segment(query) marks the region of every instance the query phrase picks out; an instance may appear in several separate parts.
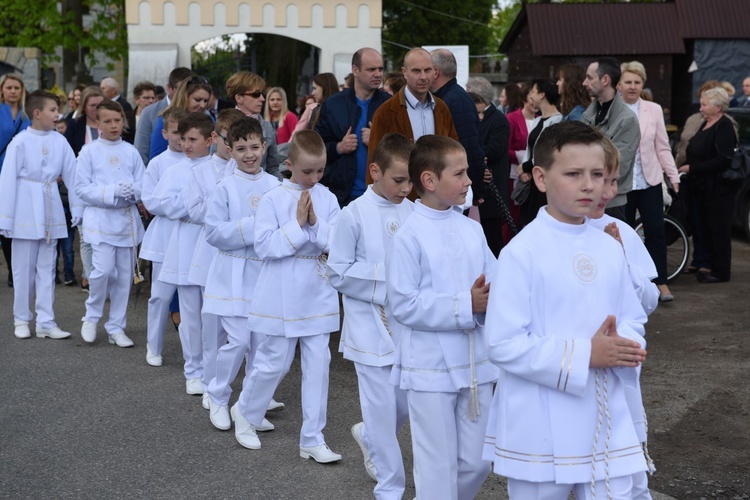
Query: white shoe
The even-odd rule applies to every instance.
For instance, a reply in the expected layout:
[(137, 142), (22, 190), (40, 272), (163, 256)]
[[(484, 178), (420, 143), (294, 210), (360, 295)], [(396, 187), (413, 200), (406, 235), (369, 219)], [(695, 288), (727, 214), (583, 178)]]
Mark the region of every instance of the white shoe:
[(27, 322), (16, 322), (14, 332), (15, 337), (19, 339), (26, 339), (31, 337), (31, 333)]
[(273, 431), (275, 428), (274, 424), (273, 424), (265, 418), (263, 418), (263, 420), (260, 426), (254, 428), (258, 432), (264, 432)]
[(340, 461), (343, 457), (333, 451), (325, 444), (313, 447), (300, 447), (300, 457), (307, 459), (311, 458), (320, 463), (330, 463)]
[(187, 394), (192, 395), (201, 395), (205, 392), (200, 378), (195, 378), (186, 380), (186, 390)]
[(109, 343), (117, 346), (123, 348), (133, 347), (134, 343), (124, 332), (120, 332), (113, 335), (108, 335), (108, 339)]
[(148, 365), (156, 367), (161, 367), (163, 363), (162, 355), (152, 353), (147, 345), (146, 361)]
[(88, 343), (92, 343), (95, 341), (97, 333), (96, 329), (98, 324), (84, 320), (82, 326), (81, 331), (81, 335), (84, 341)]
[(372, 480), (377, 481), (377, 471), (371, 459), (367, 448), (362, 437), (362, 430), (365, 424), (361, 422), (356, 424), (351, 428), (351, 432), (355, 440), (359, 446), (363, 454), (365, 468), (367, 473)]
[(40, 338), (44, 338), (46, 337), (54, 339), (63, 339), (70, 338), (71, 334), (62, 330), (57, 326), (50, 328), (46, 328), (36, 327), (36, 337)]
[(268, 406), (267, 411), (268, 412), (279, 411), (284, 409), (285, 407), (284, 403), (280, 402), (277, 401), (272, 398)]
[(235, 424), (235, 436), (240, 445), (249, 449), (261, 449), (261, 444), (257, 436), (256, 430), (244, 417), (239, 410), (236, 403), (231, 409), (231, 417)]
[(210, 410), (210, 405), (209, 398), (210, 400), (208, 393), (207, 393), (204, 388), (204, 393), (202, 397), (202, 407), (207, 410)]
[(231, 423), (228, 405), (220, 405), (213, 402), (207, 394), (205, 395), (208, 401), (210, 416), (210, 420), (214, 427), (220, 430), (229, 430), (231, 427)]

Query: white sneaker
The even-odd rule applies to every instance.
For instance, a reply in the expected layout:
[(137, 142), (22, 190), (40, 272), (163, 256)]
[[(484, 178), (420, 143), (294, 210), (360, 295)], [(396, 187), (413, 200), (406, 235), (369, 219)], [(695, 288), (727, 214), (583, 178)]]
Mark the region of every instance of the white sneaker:
[(284, 409), (285, 407), (284, 403), (280, 402), (278, 402), (272, 398), (268, 406), (267, 411), (268, 412), (279, 411)]
[(120, 332), (113, 335), (108, 335), (108, 339), (109, 343), (117, 346), (123, 348), (133, 347), (134, 343), (124, 332)]
[(186, 380), (186, 390), (187, 394), (192, 395), (201, 395), (205, 392), (200, 378), (195, 378)]
[(207, 393), (204, 388), (204, 393), (202, 397), (202, 407), (206, 410), (210, 410), (210, 403), (209, 398), (210, 400), (208, 393)]
[(263, 418), (262, 424), (254, 429), (258, 432), (264, 432), (273, 431), (275, 428), (274, 424), (273, 424), (265, 418)]
[(57, 326), (50, 328), (46, 328), (36, 327), (36, 337), (40, 338), (44, 338), (46, 337), (54, 339), (63, 339), (70, 338), (71, 334), (62, 330)]
[(146, 361), (148, 365), (156, 367), (161, 367), (163, 363), (162, 355), (152, 353), (147, 345)]
[(359, 446), (364, 456), (364, 463), (366, 471), (372, 480), (377, 481), (377, 471), (371, 459), (367, 448), (362, 437), (362, 430), (365, 424), (361, 422), (356, 424), (351, 428), (351, 432), (355, 440)]
[(97, 333), (96, 328), (97, 330), (97, 324), (89, 321), (83, 320), (81, 331), (81, 335), (84, 341), (88, 343), (92, 343), (95, 341)]
[(235, 424), (235, 436), (240, 445), (249, 449), (261, 449), (261, 444), (254, 427), (244, 417), (239, 410), (236, 403), (231, 409), (231, 417)]
[(330, 463), (340, 461), (343, 457), (333, 451), (325, 444), (313, 447), (300, 447), (300, 457), (307, 459), (311, 458), (320, 463)]
[(27, 322), (16, 322), (14, 332), (15, 337), (19, 339), (26, 339), (31, 337), (31, 333)]
[(209, 396), (205, 394), (208, 400), (210, 416), (210, 420), (214, 427), (220, 430), (229, 430), (231, 427), (231, 423), (228, 405), (221, 405), (214, 403)]

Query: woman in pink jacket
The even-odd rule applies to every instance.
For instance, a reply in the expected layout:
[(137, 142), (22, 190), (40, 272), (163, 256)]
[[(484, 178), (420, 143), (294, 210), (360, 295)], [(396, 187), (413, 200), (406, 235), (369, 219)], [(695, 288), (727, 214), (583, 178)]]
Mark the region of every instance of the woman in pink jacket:
[(674, 299), (667, 285), (666, 246), (663, 217), (664, 206), (661, 184), (665, 173), (670, 180), (675, 191), (679, 191), (679, 178), (669, 143), (662, 108), (658, 104), (640, 99), (646, 79), (646, 73), (643, 65), (638, 60), (621, 64), (622, 75), (618, 87), (624, 101), (637, 116), (640, 124), (641, 138), (633, 169), (633, 187), (627, 196), (626, 215), (629, 224), (634, 227), (637, 210), (643, 223), (645, 238), (645, 244), (655, 264), (658, 274), (653, 280), (659, 289), (661, 302), (668, 302)]

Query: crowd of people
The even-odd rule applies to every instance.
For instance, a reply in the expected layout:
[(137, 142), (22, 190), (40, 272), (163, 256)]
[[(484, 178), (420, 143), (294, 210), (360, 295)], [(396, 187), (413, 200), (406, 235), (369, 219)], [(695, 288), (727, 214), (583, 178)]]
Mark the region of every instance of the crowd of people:
[[(735, 183), (723, 178), (738, 139), (727, 109), (730, 97), (719, 82), (707, 82), (699, 92), (700, 110), (685, 126), (676, 162), (672, 156), (661, 106), (643, 98), (647, 72), (641, 63), (598, 58), (586, 68), (571, 63), (560, 68), (557, 81), (542, 79), (503, 87), (497, 107), (492, 83), (478, 76), (459, 86), (455, 56), (448, 50), (409, 49), (400, 74), (385, 75), (380, 52), (366, 47), (354, 53), (349, 83), (342, 89), (333, 73), (315, 75), (310, 96), (301, 96), (292, 110), (286, 91), (245, 70), (224, 81), (227, 99), (219, 98), (210, 81), (186, 68), (173, 69), (163, 90), (148, 81), (136, 84), (131, 107), (113, 78), (70, 91), (67, 114), (56, 95), (41, 90), (26, 94), (21, 77), (11, 74), (0, 79), (0, 238), (14, 292), (14, 335), (29, 339), (36, 312), (35, 336), (62, 339), (72, 336), (54, 321), (54, 279), (75, 287), (74, 240), (79, 233), (83, 288), (88, 292), (80, 333), (86, 343), (96, 342), (107, 298), (111, 302), (104, 328), (108, 343), (125, 348), (135, 345), (127, 334), (127, 306), (132, 284), (150, 279), (145, 361), (159, 368), (169, 315), (180, 333), (186, 394), (199, 395), (214, 428), (233, 431), (243, 448), (261, 449), (260, 433), (274, 430), (271, 412), (285, 407), (272, 396), (300, 348), (303, 377), (299, 456), (328, 464), (342, 459), (325, 441), (331, 333), (341, 329), (339, 351), (356, 365), (363, 421), (352, 426), (377, 498), (402, 498), (407, 478), (396, 434), (410, 420), (417, 498), (473, 498), (491, 471), (507, 477), (510, 498), (649, 498), (646, 471), (652, 471), (638, 377), (646, 356), (644, 323), (658, 303), (674, 300), (667, 284), (662, 185), (665, 179), (688, 203), (695, 248), (690, 268), (703, 284), (730, 280), (730, 226)], [(230, 407), (231, 386), (245, 361), (245, 378), (236, 403)], [(644, 223), (645, 245), (632, 227), (638, 216)], [(63, 257), (63, 280), (56, 279), (58, 251)]]

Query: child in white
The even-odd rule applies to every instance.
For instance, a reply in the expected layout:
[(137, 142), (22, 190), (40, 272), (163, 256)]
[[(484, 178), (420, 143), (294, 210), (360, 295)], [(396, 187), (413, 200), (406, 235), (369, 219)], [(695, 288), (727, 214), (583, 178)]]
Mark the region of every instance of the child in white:
[(326, 188), (317, 184), (322, 176), (326, 162), (325, 145), (315, 131), (299, 131), (291, 141), (287, 163), (292, 177), (264, 195), (255, 214), (254, 250), (264, 261), (250, 307), (248, 329), (268, 335), (258, 348), (250, 377), (246, 379), (238, 402), (231, 411), (235, 424), (235, 436), (242, 446), (252, 449), (261, 448), (255, 431), (263, 423), (263, 418), (276, 387), (290, 368), (298, 341), (301, 348), (303, 425), (300, 434), (300, 456), (322, 462), (338, 461), (342, 456), (331, 451), (326, 444), (322, 431), (326, 423), (330, 353), (328, 345), (331, 332), (339, 329), (339, 310), (338, 295), (328, 282), (325, 260), (330, 241), (330, 234), (340, 212), (336, 197)]
[(140, 258), (152, 261), (151, 294), (148, 302), (147, 345), (146, 362), (152, 366), (162, 366), (162, 352), (164, 340), (165, 325), (169, 311), (169, 306), (176, 289), (176, 285), (160, 281), (159, 277), (171, 234), (176, 224), (175, 220), (169, 218), (160, 203), (153, 196), (154, 190), (165, 171), (173, 165), (187, 159), (182, 150), (178, 128), (179, 121), (188, 114), (185, 110), (176, 107), (167, 109), (162, 115), (164, 122), (162, 134), (168, 143), (168, 148), (150, 161), (144, 176), (141, 196), (143, 205), (154, 217), (147, 229), (141, 247)]
[(499, 373), (487, 358), (482, 325), (489, 288), (485, 279), (495, 261), (479, 224), (455, 211), (452, 206), (463, 204), (471, 182), (468, 177), (466, 153), (459, 143), (451, 138), (427, 135), (420, 138), (415, 145), (409, 161), (410, 176), (421, 199), (415, 203), (414, 210), (395, 236), (386, 259), (387, 296), (395, 318), (407, 328), (400, 339), (391, 380), (407, 393), (414, 460), (414, 474), (417, 498), (471, 499), (477, 494), (489, 472), (489, 463), (482, 461), (482, 448), (493, 384)]
[(253, 243), (256, 210), (263, 194), (279, 185), (279, 181), (261, 169), (260, 164), (264, 149), (262, 129), (258, 120), (243, 117), (223, 133), (230, 143), (237, 167), (230, 177), (223, 179), (216, 187), (206, 214), (206, 238), (218, 251), (211, 264), (205, 289), (203, 311), (219, 317), (222, 330), (226, 332), (228, 337), (220, 348), (215, 361), (215, 376), (208, 385), (210, 419), (214, 426), (222, 430), (228, 430), (231, 426), (228, 407), (231, 390), (230, 385), (237, 375), (243, 359), (246, 357), (246, 374), (249, 375), (258, 345), (266, 336), (248, 329), (248, 312), (258, 276), (263, 262), (255, 251)]
[(603, 189), (604, 159), (600, 133), (579, 122), (565, 122), (548, 128), (540, 137), (535, 148), (534, 182), (547, 195), (548, 205), (540, 210), (537, 217), (502, 251), (494, 274), (513, 286), (494, 288), (490, 294), (486, 327), (489, 357), (501, 370), (488, 423), (484, 457), (494, 463), (494, 472), (509, 478), (508, 491), (511, 499), (567, 499), (572, 490), (578, 499), (595, 498), (629, 499), (632, 485), (631, 475), (647, 468), (625, 398), (624, 385), (637, 383), (636, 367), (645, 358), (643, 328), (646, 317), (634, 291), (621, 247), (615, 240), (586, 222), (586, 217), (600, 200)]
[(122, 347), (132, 347), (133, 343), (125, 334), (127, 305), (131, 284), (142, 279), (137, 269), (136, 251), (144, 232), (136, 204), (140, 197), (141, 186), (145, 168), (139, 154), (135, 148), (121, 139), (125, 116), (120, 104), (105, 99), (97, 108), (97, 118), (100, 135), (97, 140), (86, 145), (79, 153), (75, 188), (76, 194), (86, 203), (80, 237), (91, 245), (94, 269), (89, 278), (90, 290), (81, 332), (83, 340), (90, 343), (95, 340), (97, 323), (102, 317), (106, 297), (110, 298), (109, 318), (105, 325), (110, 343)]
[[(216, 248), (207, 242), (204, 224), (209, 201), (218, 183), (229, 174), (227, 167), (234, 169), (235, 162), (231, 160), (231, 152), (224, 139), (231, 124), (245, 116), (239, 110), (227, 109), (220, 112), (211, 135), (212, 144), (216, 147), (216, 153), (211, 156), (211, 161), (198, 164), (190, 170), (187, 197), (189, 217), (201, 226), (200, 231), (188, 274), (188, 282), (200, 286), (204, 294), (211, 263), (217, 252)], [(203, 407), (209, 409), (207, 389), (209, 382), (216, 376), (216, 359), (219, 347), (226, 343), (226, 333), (221, 329), (218, 316), (204, 309), (201, 313), (202, 337), (202, 357), (203, 373), (201, 382), (203, 386)]]
[(328, 263), (330, 284), (343, 295), (344, 318), (339, 349), (345, 358), (354, 362), (357, 373), (363, 422), (352, 426), (352, 433), (365, 455), (366, 470), (378, 483), (373, 491), (377, 499), (401, 499), (405, 488), (405, 474), (397, 433), (408, 418), (406, 392), (390, 383), (391, 369), (396, 357), (396, 348), (404, 327), (395, 320), (386, 296), (385, 269), (385, 258), (394, 236), (413, 210), (413, 203), (406, 199), (412, 188), (408, 170), (408, 161), (411, 148), (410, 140), (401, 135), (388, 133), (378, 144), (369, 168), (373, 183), (362, 195), (342, 210), (333, 235)]
[[(58, 114), (58, 101), (54, 94), (35, 90), (27, 99), (26, 109), (32, 121), (32, 126), (20, 133), (9, 144), (0, 176), (0, 233), (11, 239), (14, 292), (13, 310), (16, 338), (27, 338), (31, 336), (28, 326), (33, 317), (30, 307), (32, 298), (36, 293), (36, 336), (56, 339), (69, 338), (71, 333), (62, 331), (54, 321), (54, 274), (57, 240), (67, 237), (65, 215), (56, 182), (61, 175), (66, 185), (72, 187), (75, 181), (75, 157), (65, 138), (55, 131)], [(82, 207), (73, 190), (69, 189), (69, 200), (74, 224), (80, 222)]]
[(165, 215), (175, 223), (158, 279), (163, 282), (177, 286), (181, 318), (179, 333), (185, 362), (184, 373), (186, 380), (186, 392), (191, 395), (202, 395), (204, 391), (201, 381), (202, 373), (202, 326), (201, 322), (202, 292), (200, 286), (191, 283), (188, 279), (193, 254), (203, 225), (191, 218), (188, 209), (188, 192), (189, 176), (191, 169), (204, 163), (211, 164), (209, 152), (213, 123), (207, 115), (196, 112), (188, 114), (179, 124), (178, 131), (181, 137), (183, 153), (189, 158), (168, 168), (159, 181), (153, 193), (154, 200), (159, 204)]

